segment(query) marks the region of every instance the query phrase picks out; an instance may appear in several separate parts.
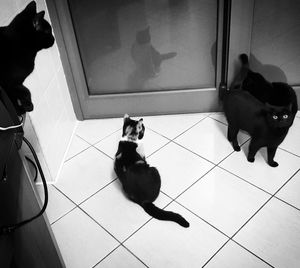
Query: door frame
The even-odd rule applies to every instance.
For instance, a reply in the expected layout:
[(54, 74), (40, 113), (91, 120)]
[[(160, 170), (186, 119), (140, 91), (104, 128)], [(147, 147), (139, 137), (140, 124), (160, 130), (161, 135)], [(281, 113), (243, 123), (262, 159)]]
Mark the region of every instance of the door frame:
[(216, 70), (215, 88), (193, 89), (162, 91), (99, 95), (89, 95), (78, 46), (68, 5), (67, 0), (46, 0), (47, 5), (59, 50), (76, 116), (78, 120), (95, 118), (120, 117), (125, 113), (135, 116), (182, 113), (205, 112), (220, 111), (220, 107), (218, 99), (218, 85), (220, 84), (222, 63), (223, 21), (223, 13), (225, 0), (218, 0), (218, 9), (216, 52)]

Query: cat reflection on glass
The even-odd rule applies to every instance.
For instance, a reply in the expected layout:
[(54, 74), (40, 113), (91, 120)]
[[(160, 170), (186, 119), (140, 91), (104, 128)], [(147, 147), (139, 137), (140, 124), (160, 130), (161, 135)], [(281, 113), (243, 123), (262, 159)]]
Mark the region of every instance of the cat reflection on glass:
[(132, 58), (136, 65), (136, 69), (140, 76), (147, 78), (155, 77), (159, 74), (162, 62), (169, 59), (174, 58), (177, 54), (176, 52), (162, 53), (155, 49), (151, 42), (150, 28), (149, 26), (141, 31), (137, 31), (136, 35), (136, 39), (131, 49), (131, 54)]

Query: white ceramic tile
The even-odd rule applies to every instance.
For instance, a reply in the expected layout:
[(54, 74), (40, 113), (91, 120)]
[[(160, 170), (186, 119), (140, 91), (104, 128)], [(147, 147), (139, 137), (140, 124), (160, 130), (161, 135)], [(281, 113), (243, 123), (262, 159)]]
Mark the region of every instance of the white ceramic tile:
[(148, 127), (157, 132), (163, 135), (168, 138), (172, 139), (174, 138), (195, 124), (208, 115), (203, 113), (204, 114), (188, 114), (174, 115), (154, 116), (150, 116), (144, 117), (144, 124)]
[[(75, 204), (73, 203), (61, 193), (53, 186), (51, 185), (47, 185), (48, 187), (48, 203), (46, 211), (47, 216), (51, 224), (58, 219), (67, 213), (75, 207)], [(36, 185), (37, 189), (41, 199), (41, 202), (44, 203), (44, 189), (42, 185)]]
[(153, 155), (149, 157), (148, 162), (151, 166), (153, 166), (157, 168), (160, 174), (162, 183), (161, 190), (170, 196), (174, 198), (176, 197), (183, 191), (202, 176), (210, 169), (214, 166), (214, 165), (200, 157), (176, 144), (172, 142), (167, 145)]
[(294, 122), (287, 135), (285, 139), (281, 145), (279, 146), (282, 148), (299, 156), (300, 156), (300, 118), (296, 117), (295, 118)]
[(252, 186), (229, 173), (217, 167), (216, 167), (178, 198), (177, 201), (198, 215), (229, 236), (232, 236), (267, 200), (271, 196)]
[(300, 158), (284, 151), (279, 149), (277, 151), (274, 159), (279, 163), (279, 166), (274, 168), (269, 166), (266, 161), (267, 156), (266, 148), (263, 148), (258, 151), (255, 157), (255, 162), (253, 163), (247, 161), (249, 141), (242, 147), (240, 152), (235, 152), (220, 164), (220, 166), (226, 169), (261, 188), (273, 194), (299, 169), (300, 165)]
[[(103, 189), (95, 195), (79, 206), (83, 209), (105, 228), (115, 236), (119, 241), (123, 241), (147, 221), (150, 217), (140, 206), (129, 200), (128, 200), (124, 194), (119, 181), (116, 181)], [(162, 208), (172, 201), (161, 192), (155, 203), (158, 207)]]
[(52, 228), (60, 250), (63, 258), (67, 267), (77, 268), (90, 268), (95, 265), (111, 251), (118, 246), (118, 242), (88, 216), (79, 209), (78, 207), (52, 225)]
[(300, 173), (298, 170), (298, 173), (281, 189), (276, 195), (276, 196), (300, 209)]
[(300, 111), (298, 111), (296, 115), (298, 117), (300, 117)]
[(267, 264), (246, 250), (242, 248), (242, 247), (231, 241), (229, 241), (221, 250), (205, 267), (208, 268), (242, 268), (240, 267), (247, 268), (265, 268), (272, 267)]
[(122, 118), (114, 119), (116, 118), (112, 119), (97, 119), (81, 121), (79, 123), (76, 132), (77, 135), (84, 139), (88, 142), (92, 144), (94, 144), (104, 138), (121, 128), (122, 128), (123, 124), (123, 120)]
[(69, 149), (67, 153), (66, 160), (67, 160), (79, 153), (86, 149), (90, 146), (89, 144), (79, 137), (75, 135), (74, 135), (70, 145)]
[(179, 213), (189, 221), (190, 227), (185, 229), (177, 224), (167, 224), (161, 221), (151, 221), (142, 228), (129, 239), (125, 242), (125, 246), (128, 248), (148, 266), (152, 268), (158, 267), (159, 268), (163, 267), (166, 268), (187, 267), (191, 268), (196, 267), (201, 267), (225, 242), (227, 238), (213, 228), (191, 213), (176, 203), (172, 203), (167, 209)]
[(78, 204), (83, 201), (90, 196), (107, 184), (113, 179), (117, 177), (116, 176), (113, 170), (113, 161), (109, 158), (97, 150), (95, 148), (91, 147), (68, 161), (64, 163), (61, 173), (56, 186), (72, 200)]
[[(144, 137), (141, 141), (143, 145), (146, 157), (147, 156), (148, 156), (160, 148), (164, 145), (169, 142), (169, 140), (158, 134), (146, 128)], [(119, 142), (122, 136), (122, 130), (120, 130), (106, 138), (101, 141), (94, 146), (98, 148), (98, 149), (110, 156), (112, 158), (114, 158), (117, 151)]]
[(97, 268), (140, 268), (147, 267), (141, 262), (126, 249), (122, 246), (120, 246), (96, 266), (94, 267)]
[(266, 205), (237, 235), (234, 239), (235, 240), (272, 265), (277, 268), (285, 267), (294, 268), (298, 268), (300, 263), (300, 254), (299, 256), (300, 248), (300, 215), (299, 211), (277, 199), (273, 198)]
[(227, 125), (228, 125), (227, 120), (224, 114), (225, 113), (212, 113), (214, 114), (210, 114), (209, 118), (210, 117)]
[[(211, 118), (206, 118), (198, 124), (179, 137), (175, 139), (175, 143), (176, 142), (211, 161), (217, 163), (230, 154), (233, 150), (231, 143), (227, 140), (227, 126)], [(248, 139), (248, 136), (240, 132), (238, 136), (239, 145), (244, 142)]]

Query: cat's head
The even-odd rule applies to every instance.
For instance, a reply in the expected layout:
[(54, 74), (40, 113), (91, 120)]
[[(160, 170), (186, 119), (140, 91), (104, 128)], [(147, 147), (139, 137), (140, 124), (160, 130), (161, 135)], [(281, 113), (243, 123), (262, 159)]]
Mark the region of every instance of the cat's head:
[(25, 38), (35, 46), (38, 50), (51, 47), (54, 43), (55, 39), (52, 33), (52, 28), (48, 21), (44, 19), (45, 11), (36, 12), (36, 2), (32, 1), (26, 6), (24, 10), (19, 13), (12, 21), (9, 26), (12, 30), (21, 36)]
[(150, 32), (150, 28), (148, 25), (148, 27), (140, 31), (137, 31), (136, 36), (136, 40), (138, 44), (145, 44), (150, 43), (151, 39)]
[(135, 141), (138, 139), (142, 139), (144, 135), (145, 129), (142, 118), (138, 120), (134, 120), (130, 118), (128, 114), (125, 114), (124, 117), (123, 130), (122, 137), (127, 137), (129, 141), (130, 140)]
[(266, 103), (266, 108), (265, 113), (269, 126), (273, 128), (282, 128), (289, 127), (292, 125), (294, 117), (292, 113), (292, 106), (291, 104), (286, 106), (276, 106)]

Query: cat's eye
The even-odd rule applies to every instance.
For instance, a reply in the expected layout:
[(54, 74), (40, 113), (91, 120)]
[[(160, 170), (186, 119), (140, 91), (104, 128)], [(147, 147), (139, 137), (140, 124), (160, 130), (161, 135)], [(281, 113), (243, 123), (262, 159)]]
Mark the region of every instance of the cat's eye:
[(275, 120), (279, 118), (277, 117), (279, 116), (273, 115), (273, 119), (275, 119)]
[(286, 115), (283, 115), (283, 118), (286, 119), (288, 118), (288, 115), (284, 114)]

